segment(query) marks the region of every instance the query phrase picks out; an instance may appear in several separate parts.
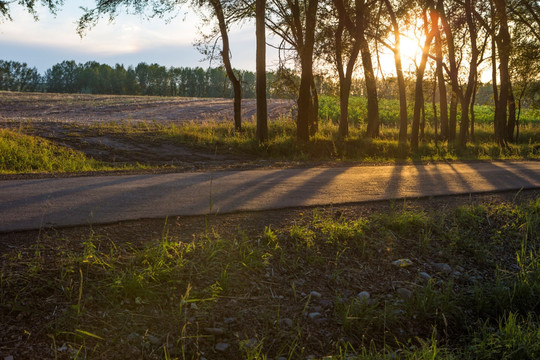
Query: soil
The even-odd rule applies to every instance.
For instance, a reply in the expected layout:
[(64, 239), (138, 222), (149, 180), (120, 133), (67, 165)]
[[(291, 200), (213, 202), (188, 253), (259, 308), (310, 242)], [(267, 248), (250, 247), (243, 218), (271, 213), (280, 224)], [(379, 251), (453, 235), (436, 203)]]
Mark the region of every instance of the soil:
[[(24, 93), (0, 92), (1, 118), (17, 121), (36, 121), (90, 124), (104, 122), (141, 121), (145, 122), (176, 123), (188, 121), (221, 120), (226, 121), (232, 120), (233, 114), (233, 99), (133, 96), (74, 94)], [(273, 119), (290, 114), (294, 106), (294, 101), (283, 99), (268, 99), (268, 113), (269, 119)], [(242, 116), (244, 120), (250, 120), (256, 115), (256, 99), (242, 99)]]

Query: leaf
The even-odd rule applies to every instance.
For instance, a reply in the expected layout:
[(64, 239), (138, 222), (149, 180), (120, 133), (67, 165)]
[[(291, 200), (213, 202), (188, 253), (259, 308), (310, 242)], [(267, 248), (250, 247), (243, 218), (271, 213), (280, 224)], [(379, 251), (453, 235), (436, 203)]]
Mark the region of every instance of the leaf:
[(80, 334), (95, 338), (100, 339), (98, 340), (103, 340), (105, 339), (95, 334), (80, 329), (76, 329), (75, 332)]

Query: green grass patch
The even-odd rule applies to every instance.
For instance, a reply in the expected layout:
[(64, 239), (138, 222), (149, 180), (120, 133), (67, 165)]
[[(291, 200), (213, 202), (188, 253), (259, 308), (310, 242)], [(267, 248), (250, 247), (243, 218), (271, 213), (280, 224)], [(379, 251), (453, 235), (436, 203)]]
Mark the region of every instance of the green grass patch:
[[(160, 359), (236, 358), (259, 359), (284, 357), (290, 359), (331, 356), (336, 359), (436, 358), (447, 359), (537, 359), (539, 354), (540, 335), (538, 318), (540, 291), (540, 262), (539, 257), (540, 197), (526, 203), (486, 203), (442, 210), (427, 210), (415, 207), (392, 205), (391, 210), (353, 218), (336, 209), (305, 210), (278, 227), (266, 226), (263, 231), (244, 229), (226, 230), (206, 224), (197, 231), (180, 231), (182, 224), (164, 223), (161, 233), (132, 231), (119, 239), (113, 228), (79, 230), (74, 237), (44, 231), (33, 245), (4, 252), (1, 258), (0, 310), (6, 328), (43, 352), (40, 356), (66, 358), (137, 358)], [(395, 260), (407, 258), (411, 263), (395, 267)], [(369, 291), (369, 298), (356, 296), (361, 291)], [(215, 347), (221, 343), (229, 345), (222, 352)], [(450, 265), (450, 272), (440, 267), (441, 262)]]
[[(46, 139), (36, 136), (26, 135), (20, 132), (6, 129), (0, 129), (0, 173), (8, 174), (13, 173), (54, 172), (74, 172), (97, 171), (126, 169), (129, 167), (123, 166), (113, 166), (88, 157), (83, 153), (64, 146), (58, 145)], [(134, 165), (128, 168), (139, 168), (142, 166)]]

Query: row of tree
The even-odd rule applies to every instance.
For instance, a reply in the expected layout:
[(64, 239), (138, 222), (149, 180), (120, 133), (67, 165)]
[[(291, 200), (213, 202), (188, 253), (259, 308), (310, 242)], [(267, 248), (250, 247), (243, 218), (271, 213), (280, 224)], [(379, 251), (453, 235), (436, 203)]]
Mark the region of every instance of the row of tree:
[[(71, 61), (64, 61), (53, 66), (41, 76), (36, 68), (20, 62), (0, 60), (0, 90), (4, 91), (107, 94), (200, 97), (233, 98), (233, 90), (231, 84), (223, 67), (205, 69), (198, 67), (167, 68), (157, 64), (140, 63), (135, 67), (117, 64), (113, 67), (93, 61), (82, 64)], [(267, 98), (294, 98), (299, 89), (300, 78), (294, 70), (282, 68), (277, 71), (267, 73)], [(322, 95), (340, 96), (340, 84), (335, 78), (318, 74), (315, 78), (315, 85), (318, 93)], [(399, 99), (399, 90), (396, 77), (389, 77), (377, 80), (377, 89), (379, 98), (392, 99)], [(255, 72), (234, 70), (242, 75), (242, 98), (255, 98)], [(493, 104), (493, 86), (489, 83), (479, 86), (475, 104)], [(360, 78), (352, 78), (350, 88), (350, 95), (365, 96), (365, 81)], [(414, 95), (415, 79), (409, 74), (405, 78), (408, 98)], [(540, 99), (528, 96), (526, 106), (540, 106)], [(531, 85), (530, 90), (526, 95), (538, 94), (539, 81)], [(429, 92), (430, 85), (427, 81), (426, 96)]]
[[(130, 66), (126, 68), (118, 63), (113, 67), (93, 61), (82, 64), (71, 61), (64, 61), (53, 66), (41, 76), (35, 67), (31, 68), (25, 63), (0, 60), (0, 90), (17, 91), (43, 91), (59, 93), (79, 93), (133, 95), (176, 96), (197, 97), (220, 97), (225, 98), (232, 97), (232, 88), (225, 71), (222, 67), (204, 69), (199, 67), (193, 68), (184, 67), (180, 68), (172, 67), (168, 68), (157, 64), (140, 63), (135, 67)], [(255, 76), (254, 72), (234, 70), (241, 75), (241, 83), (244, 97), (249, 98), (255, 97)], [(267, 89), (270, 94), (277, 93), (272, 89)], [(272, 78), (274, 74), (269, 72), (268, 77)]]
[[(318, 89), (315, 81), (317, 70), (332, 68), (338, 73), (341, 105), (340, 136), (345, 137), (348, 133), (348, 102), (354, 71), (361, 67), (367, 100), (367, 137), (379, 137), (379, 97), (376, 72), (381, 48), (389, 49), (394, 55), (395, 69), (400, 105), (400, 141), (406, 143), (409, 125), (411, 148), (418, 148), (421, 115), (426, 102), (426, 87), (431, 87), (434, 109), (440, 108), (440, 114), (436, 116), (435, 128), (440, 123), (440, 137), (465, 145), (474, 134), (474, 114), (472, 106), (477, 92), (481, 66), (491, 67), (495, 111), (494, 126), (496, 139), (503, 146), (513, 139), (516, 129), (519, 100), (530, 83), (539, 79), (540, 67), (540, 2), (536, 0), (240, 0), (199, 0), (195, 1), (163, 0), (96, 0), (93, 8), (86, 9), (79, 23), (78, 31), (82, 34), (104, 16), (113, 17), (123, 10), (141, 13), (150, 18), (154, 16), (168, 17), (177, 13), (180, 6), (189, 6), (211, 15), (204, 20), (214, 29), (201, 41), (211, 48), (204, 51), (208, 54), (219, 54), (233, 89), (236, 129), (241, 130), (240, 108), (242, 95), (241, 73), (233, 69), (230, 56), (229, 31), (231, 24), (254, 18), (256, 25), (256, 62), (257, 132), (259, 141), (265, 141), (267, 136), (266, 111), (266, 77), (265, 54), (267, 29), (280, 39), (280, 58), (294, 64), (300, 77), (298, 97), (297, 139), (307, 141), (317, 130)], [(407, 118), (407, 92), (402, 60), (401, 41), (405, 33), (417, 39), (421, 57), (415, 63), (414, 111), (412, 120)], [(52, 10), (57, 7), (59, 1), (43, 0)], [(31, 9), (36, 0), (26, 0), (20, 3)], [(221, 39), (221, 46), (217, 47), (217, 39)]]

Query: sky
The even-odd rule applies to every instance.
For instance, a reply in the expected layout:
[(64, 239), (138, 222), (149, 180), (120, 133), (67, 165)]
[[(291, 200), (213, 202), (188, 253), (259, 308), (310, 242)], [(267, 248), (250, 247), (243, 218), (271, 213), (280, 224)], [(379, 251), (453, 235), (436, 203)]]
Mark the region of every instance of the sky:
[[(187, 8), (179, 11), (178, 15), (169, 22), (158, 18), (148, 20), (138, 15), (120, 14), (112, 24), (105, 17), (82, 38), (76, 32), (77, 21), (83, 13), (81, 6), (91, 7), (95, 1), (71, 0), (66, 2), (55, 17), (42, 7), (38, 7), (38, 22), (19, 5), (12, 5), (11, 13), (13, 21), (0, 22), (0, 60), (10, 60), (24, 62), (31, 67), (36, 67), (41, 74), (54, 65), (65, 60), (74, 60), (78, 63), (95, 61), (113, 66), (118, 63), (126, 66), (136, 66), (139, 62), (156, 63), (169, 67), (194, 67), (199, 66), (206, 68), (210, 65), (193, 44), (200, 36), (199, 28), (201, 23), (199, 16)], [(230, 35), (232, 63), (234, 68), (255, 71), (255, 27), (253, 21), (231, 28)], [(413, 71), (414, 67), (411, 58), (419, 58), (418, 46), (411, 40), (405, 37), (402, 41), (402, 52), (405, 70)], [(388, 51), (380, 57), (382, 66), (376, 68), (387, 76), (395, 75), (395, 67), (392, 55)], [(276, 68), (278, 57), (276, 49), (267, 46), (267, 69), (272, 70)], [(278, 39), (272, 39), (267, 29), (267, 41), (277, 43)], [(221, 61), (215, 60), (211, 65), (219, 66)]]
[[(113, 66), (117, 63), (134, 66), (141, 62), (156, 63), (166, 66), (185, 67), (209, 67), (209, 61), (200, 61), (204, 58), (193, 45), (199, 36), (200, 18), (188, 9), (180, 11), (177, 17), (168, 23), (161, 19), (144, 19), (137, 15), (122, 14), (111, 24), (105, 17), (82, 38), (76, 32), (76, 22), (83, 12), (80, 6), (92, 6), (93, 1), (74, 0), (65, 2), (64, 6), (54, 17), (45, 8), (38, 8), (39, 22), (17, 5), (12, 5), (11, 13), (13, 21), (0, 22), (0, 59), (23, 62), (43, 73), (55, 64), (65, 60), (74, 60), (78, 62), (96, 61)], [(255, 33), (254, 24), (248, 23), (240, 27), (233, 28), (230, 34), (232, 58), (232, 63), (235, 68), (255, 71)], [(267, 64), (269, 68), (277, 63), (277, 54), (267, 47)], [(216, 61), (211, 64), (216, 66), (220, 63)]]

